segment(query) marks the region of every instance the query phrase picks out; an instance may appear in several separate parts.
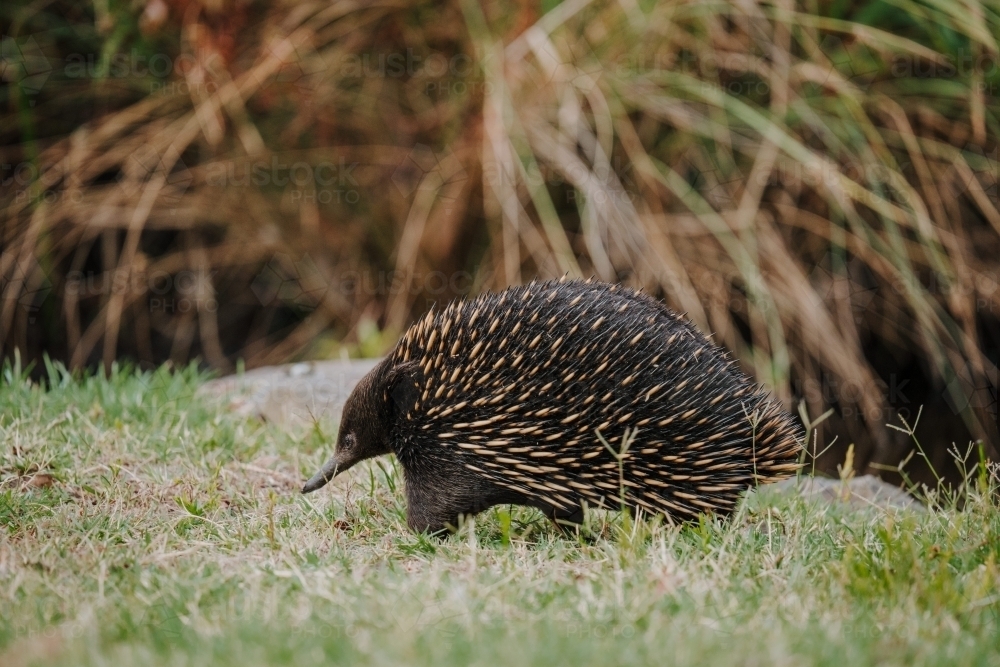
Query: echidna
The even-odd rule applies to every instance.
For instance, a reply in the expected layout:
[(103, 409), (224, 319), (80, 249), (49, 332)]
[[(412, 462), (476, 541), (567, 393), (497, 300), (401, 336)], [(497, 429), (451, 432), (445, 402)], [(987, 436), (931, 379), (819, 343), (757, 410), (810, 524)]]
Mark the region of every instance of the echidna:
[(410, 529), (434, 532), (458, 525), (459, 516), (472, 515), (499, 503), (535, 506), (556, 521), (581, 522), (584, 506), (618, 508), (622, 501), (631, 508), (685, 522), (706, 511), (729, 513), (746, 487), (785, 478), (797, 470), (802, 438), (800, 428), (714, 344), (677, 314), (650, 296), (614, 284), (565, 280), (515, 287), (432, 310), (406, 332), (393, 351), (358, 384), (345, 405), (334, 456), (302, 489), (309, 493), (362, 460), (393, 452), (404, 470)]

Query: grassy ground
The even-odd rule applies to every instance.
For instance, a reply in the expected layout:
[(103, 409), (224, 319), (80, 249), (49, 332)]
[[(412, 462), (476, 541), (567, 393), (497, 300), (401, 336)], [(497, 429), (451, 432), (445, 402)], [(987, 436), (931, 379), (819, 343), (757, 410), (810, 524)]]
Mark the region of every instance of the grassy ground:
[(469, 664), (886, 665), (996, 664), (1000, 656), (1000, 510), (975, 493), (965, 512), (848, 512), (767, 494), (749, 500), (729, 523), (710, 519), (685, 529), (603, 516), (592, 520), (589, 540), (561, 536), (528, 510), (493, 511), (443, 542), (413, 535), (405, 530), (401, 480), (390, 462), (360, 468), (315, 496), (301, 497), (296, 488), (329, 452), (329, 434), (317, 432), (296, 436), (216, 410), (193, 395), (201, 379), (191, 371), (137, 375), (120, 371), (109, 380), (70, 380), (53, 370), (54, 390), (27, 385), (8, 370), (0, 392), (0, 664), (151, 665)]

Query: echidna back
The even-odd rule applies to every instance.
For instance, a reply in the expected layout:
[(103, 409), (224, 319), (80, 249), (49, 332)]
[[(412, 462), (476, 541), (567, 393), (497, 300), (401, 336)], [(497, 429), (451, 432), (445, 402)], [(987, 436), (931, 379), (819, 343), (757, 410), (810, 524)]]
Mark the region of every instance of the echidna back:
[[(434, 469), (433, 461), (445, 462), (533, 504), (570, 512), (581, 505), (618, 507), (622, 491), (628, 505), (684, 521), (705, 510), (730, 511), (740, 492), (749, 486), (786, 477), (796, 469), (801, 437), (799, 428), (728, 356), (685, 320), (651, 297), (620, 287), (591, 282), (566, 281), (534, 284), (455, 303), (427, 315), (404, 335), (392, 356), (393, 363), (416, 366), (415, 399), (396, 428), (393, 448), (407, 472)], [(621, 454), (627, 432), (632, 433), (628, 450)]]

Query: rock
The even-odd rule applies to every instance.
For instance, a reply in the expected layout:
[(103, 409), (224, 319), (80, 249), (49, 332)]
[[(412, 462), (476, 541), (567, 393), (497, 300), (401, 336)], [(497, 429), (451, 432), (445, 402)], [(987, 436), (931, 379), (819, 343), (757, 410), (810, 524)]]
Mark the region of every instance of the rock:
[(250, 415), (294, 429), (311, 426), (316, 421), (331, 426), (338, 423), (343, 406), (352, 389), (380, 360), (376, 359), (338, 360), (305, 362), (262, 368), (209, 381), (198, 390), (200, 395), (226, 401), (229, 408), (242, 414)]
[(846, 480), (803, 476), (799, 478), (791, 478), (762, 488), (779, 493), (796, 493), (807, 499), (830, 504), (844, 504), (853, 508), (862, 509), (867, 508), (924, 510), (923, 505), (913, 497), (903, 490), (885, 482), (873, 475), (863, 475)]

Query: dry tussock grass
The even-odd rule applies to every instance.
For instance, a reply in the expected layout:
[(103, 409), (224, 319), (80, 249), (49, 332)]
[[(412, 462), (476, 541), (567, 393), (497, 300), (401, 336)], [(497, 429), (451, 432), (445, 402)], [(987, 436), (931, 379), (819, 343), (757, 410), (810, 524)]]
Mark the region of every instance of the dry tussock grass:
[[(972, 437), (997, 437), (987, 389), (995, 386), (998, 233), (995, 74), (997, 47), (997, 9), (991, 1), (933, 7), (900, 1), (893, 13), (859, 21), (798, 2), (616, 2), (568, 0), (543, 16), (526, 3), (348, 2), (281, 3), (256, 16), (246, 7), (168, 2), (184, 61), (161, 91), (86, 123), (65, 138), (43, 142), (36, 159), (38, 179), (2, 205), (3, 349), (38, 345), (30, 307), (47, 288), (46, 324), (65, 337), (65, 355), (74, 367), (110, 362), (124, 353), (150, 362), (199, 356), (221, 370), (241, 357), (251, 367), (330, 349), (316, 343), (322, 336), (359, 341), (375, 321), (388, 343), (429, 301), (565, 273), (626, 281), (661, 296), (732, 351), (786, 402), (803, 396), (813, 416), (831, 407), (861, 416), (837, 422), (847, 441), (859, 442), (859, 463), (899, 458), (884, 425), (894, 413), (883, 360), (915, 365), (946, 395)], [(283, 182), (273, 166), (298, 164), (307, 176)], [(80, 288), (79, 275), (108, 278), (95, 288)]]

